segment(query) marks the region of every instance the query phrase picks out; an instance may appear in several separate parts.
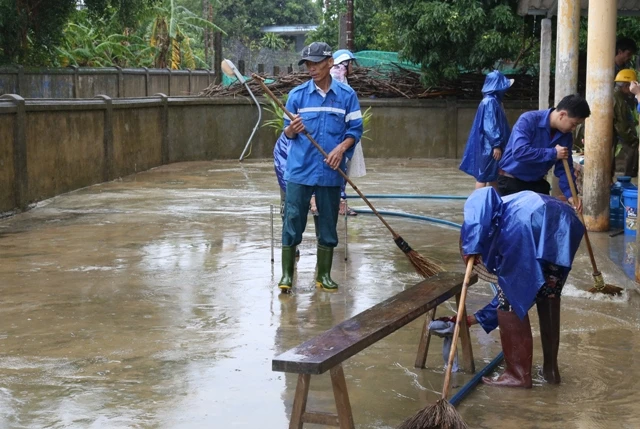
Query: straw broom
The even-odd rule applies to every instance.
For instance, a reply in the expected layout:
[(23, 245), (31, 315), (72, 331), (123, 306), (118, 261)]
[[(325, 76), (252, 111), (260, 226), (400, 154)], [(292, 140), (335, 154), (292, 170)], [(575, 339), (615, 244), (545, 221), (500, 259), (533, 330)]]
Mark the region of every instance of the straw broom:
[[(395, 243), (409, 259), (417, 273), (426, 278), (433, 276), (443, 269), (435, 262), (427, 259), (411, 248), (409, 244), (398, 234), (397, 234), (352, 181), (339, 167), (338, 172), (356, 192), (392, 234)], [(291, 114), (282, 103), (271, 91), (264, 82), (263, 78), (253, 73), (252, 76), (259, 83), (263, 90), (279, 107), (293, 121), (295, 116)], [(309, 140), (322, 154), (325, 159), (329, 156), (313, 138), (308, 131), (304, 130), (304, 134)]]
[(412, 417), (404, 421), (397, 429), (468, 429), (468, 427), (453, 405), (447, 399), (450, 390), (451, 374), (457, 347), (460, 329), (460, 322), (464, 315), (466, 298), (472, 272), (474, 266), (475, 256), (468, 258), (458, 309), (455, 327), (452, 340), (452, 346), (450, 350), (445, 376), (441, 398), (433, 405), (424, 408)]
[[(623, 290), (622, 288), (609, 284), (605, 284), (602, 274), (597, 267), (596, 262), (582, 213), (577, 213), (583, 225), (585, 225), (584, 236), (588, 252), (593, 269), (594, 286), (588, 290), (591, 293), (602, 293), (608, 295), (620, 295)], [(567, 159), (563, 159), (563, 164), (574, 202), (577, 202), (577, 193)]]

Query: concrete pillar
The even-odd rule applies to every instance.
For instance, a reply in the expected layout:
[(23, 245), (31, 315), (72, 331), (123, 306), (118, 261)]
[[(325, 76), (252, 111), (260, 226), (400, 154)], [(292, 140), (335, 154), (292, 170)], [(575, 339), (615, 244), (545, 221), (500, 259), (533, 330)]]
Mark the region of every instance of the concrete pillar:
[[(580, 0), (558, 0), (557, 19), (556, 59), (555, 80), (554, 103), (555, 107), (566, 96), (577, 92), (579, 48), (580, 6)], [(562, 195), (557, 177), (553, 176), (552, 185), (552, 193), (555, 197)]]
[(613, 58), (615, 50), (617, 7), (617, 0), (589, 1), (588, 28), (586, 97), (591, 109), (591, 117), (586, 121), (585, 132), (584, 206), (584, 217), (587, 229), (591, 231), (607, 231), (609, 227), (609, 185), (611, 177), (611, 147), (613, 135), (613, 89), (614, 71)]
[(551, 20), (547, 18), (541, 21), (540, 67), (539, 82), (539, 110), (549, 109), (550, 87), (551, 52), (552, 33)]
[(558, 0), (557, 23), (556, 61), (555, 80), (555, 92), (554, 97), (556, 106), (563, 97), (577, 92), (578, 74), (579, 38), (580, 18), (580, 0)]

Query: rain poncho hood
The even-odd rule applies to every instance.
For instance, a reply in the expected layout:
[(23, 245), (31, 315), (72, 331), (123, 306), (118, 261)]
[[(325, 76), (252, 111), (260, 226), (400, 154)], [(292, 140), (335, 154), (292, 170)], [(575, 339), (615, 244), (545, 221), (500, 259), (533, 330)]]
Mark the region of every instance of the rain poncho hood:
[(286, 168), (286, 164), (288, 155), (288, 151), (290, 143), (290, 139), (282, 132), (275, 144), (273, 155), (274, 155), (274, 167), (279, 186), (283, 192), (286, 192), (286, 182), (284, 179), (284, 175)]
[(522, 320), (534, 302), (536, 295), (545, 282), (542, 266), (547, 262), (564, 268), (564, 276), (568, 275), (576, 252), (584, 233), (584, 228), (572, 207), (552, 197), (528, 191), (521, 192), (507, 196), (501, 199), (492, 187), (484, 187), (473, 192), (467, 200), (464, 207), (464, 221), (461, 232), (463, 255), (481, 254), (487, 269), (498, 276), (498, 284), (515, 311)]
[(510, 128), (501, 101), (505, 93), (513, 82), (497, 70), (487, 74), (482, 91), (484, 97), (479, 106), (471, 128), (460, 167), (460, 170), (474, 177), (479, 182), (483, 183), (496, 181), (498, 174), (498, 162), (493, 157), (493, 148), (499, 148), (504, 149), (510, 135)]

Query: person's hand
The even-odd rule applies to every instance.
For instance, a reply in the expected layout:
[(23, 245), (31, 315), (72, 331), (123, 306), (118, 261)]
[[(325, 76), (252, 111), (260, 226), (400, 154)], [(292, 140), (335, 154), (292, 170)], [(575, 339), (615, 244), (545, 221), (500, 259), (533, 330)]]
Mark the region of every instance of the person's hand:
[(640, 95), (640, 84), (636, 81), (632, 81), (630, 84), (630, 92), (637, 96), (638, 95)]
[(569, 204), (571, 204), (575, 209), (578, 213), (582, 213), (582, 208), (583, 210), (582, 204), (582, 200), (578, 197), (576, 197), (577, 201), (576, 203), (576, 200), (575, 202), (573, 197), (572, 197), (568, 199)]
[(569, 155), (569, 151), (568, 148), (565, 147), (560, 145), (556, 145), (555, 147), (557, 154), (557, 159), (559, 160), (564, 159), (568, 159)]
[(304, 132), (305, 128), (302, 119), (299, 115), (295, 115), (293, 120), (291, 121), (289, 125), (285, 130), (285, 134), (290, 138), (294, 138), (296, 133), (297, 134)]
[(494, 148), (493, 151), (493, 158), (497, 161), (499, 161), (501, 159), (502, 155), (502, 150), (499, 148)]
[(342, 145), (338, 145), (329, 153), (327, 159), (324, 161), (335, 171), (340, 165), (342, 161), (344, 152)]

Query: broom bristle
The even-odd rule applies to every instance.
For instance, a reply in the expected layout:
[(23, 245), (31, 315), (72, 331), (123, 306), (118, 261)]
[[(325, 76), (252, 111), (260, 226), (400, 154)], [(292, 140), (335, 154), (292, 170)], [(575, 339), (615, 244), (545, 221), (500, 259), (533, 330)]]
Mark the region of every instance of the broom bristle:
[(603, 288), (593, 287), (587, 291), (591, 293), (600, 293), (613, 296), (620, 295), (624, 289), (610, 284), (606, 284)]
[(410, 251), (406, 253), (407, 256), (417, 272), (423, 277), (428, 278), (444, 270), (438, 264), (425, 258), (414, 250), (410, 250)]
[(457, 411), (454, 406), (444, 399), (440, 399), (433, 405), (424, 408), (414, 416), (404, 421), (397, 429), (468, 429), (467, 425)]

